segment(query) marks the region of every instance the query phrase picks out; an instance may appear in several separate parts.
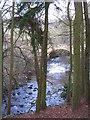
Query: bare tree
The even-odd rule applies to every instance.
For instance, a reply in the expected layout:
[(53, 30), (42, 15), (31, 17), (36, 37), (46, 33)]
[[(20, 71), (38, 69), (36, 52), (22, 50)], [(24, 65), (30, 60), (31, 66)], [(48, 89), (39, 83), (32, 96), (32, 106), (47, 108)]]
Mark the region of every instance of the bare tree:
[(10, 60), (10, 69), (9, 80), (10, 78), (8, 89), (8, 108), (7, 112), (8, 116), (10, 113), (11, 99), (11, 93), (12, 87), (13, 73), (13, 62), (14, 56), (13, 47), (14, 49), (13, 42), (13, 38), (14, 24), (14, 8), (15, 2), (11, 3), (13, 4), (12, 7), (12, 19), (11, 32), (11, 42), (10, 40), (11, 46), (11, 51), (10, 55), (11, 53)]

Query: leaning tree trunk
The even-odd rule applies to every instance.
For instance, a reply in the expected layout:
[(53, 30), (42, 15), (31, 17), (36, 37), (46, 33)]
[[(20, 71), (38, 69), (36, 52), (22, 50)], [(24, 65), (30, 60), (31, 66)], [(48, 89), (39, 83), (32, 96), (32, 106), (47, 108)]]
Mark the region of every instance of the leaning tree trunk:
[(2, 63), (3, 65), (2, 57), (3, 49), (2, 51), (3, 46), (2, 48), (3, 44), (2, 37), (2, 23), (1, 10), (0, 11), (0, 119), (2, 119), (2, 106), (1, 108), (2, 104), (2, 85), (3, 87), (2, 81), (3, 77), (2, 79)]
[(82, 7), (80, 2), (76, 2), (74, 3), (75, 5), (75, 14), (74, 29), (74, 74), (73, 89), (72, 102), (72, 106), (73, 110), (78, 109), (80, 105), (80, 27), (81, 23), (80, 25), (81, 21), (81, 16), (80, 11), (81, 7)]
[(14, 57), (13, 46), (13, 37), (14, 23), (14, 6), (15, 2), (13, 2), (12, 11), (12, 19), (11, 32), (11, 41), (10, 42), (11, 46), (10, 53), (11, 51), (10, 55), (11, 53), (10, 58), (10, 69), (9, 80), (10, 78), (8, 89), (8, 104), (7, 115), (10, 115), (10, 111), (11, 101), (11, 93), (12, 87), (13, 73), (13, 61)]

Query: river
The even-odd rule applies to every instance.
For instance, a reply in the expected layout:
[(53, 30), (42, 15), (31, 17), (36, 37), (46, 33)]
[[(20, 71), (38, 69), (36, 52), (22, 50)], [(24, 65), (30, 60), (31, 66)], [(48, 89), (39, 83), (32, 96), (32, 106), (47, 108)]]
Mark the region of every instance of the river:
[[(69, 57), (67, 56), (62, 57), (64, 56), (60, 57), (57, 57), (53, 59), (50, 59), (47, 64), (47, 81), (46, 98), (46, 102), (47, 106), (52, 106), (59, 105), (65, 102), (65, 101), (60, 95), (62, 91), (61, 88), (63, 88), (64, 82), (66, 82), (68, 78), (68, 74), (67, 74), (69, 70)], [(36, 108), (36, 104), (37, 92), (38, 90), (37, 83), (34, 75), (32, 78), (32, 80), (24, 85), (22, 85), (18, 88), (14, 90), (12, 90), (11, 99), (11, 115), (13, 115), (25, 113), (35, 112)], [(7, 111), (7, 96), (5, 96), (5, 98), (3, 100), (2, 109), (3, 107), (2, 112), (3, 116), (5, 116)]]

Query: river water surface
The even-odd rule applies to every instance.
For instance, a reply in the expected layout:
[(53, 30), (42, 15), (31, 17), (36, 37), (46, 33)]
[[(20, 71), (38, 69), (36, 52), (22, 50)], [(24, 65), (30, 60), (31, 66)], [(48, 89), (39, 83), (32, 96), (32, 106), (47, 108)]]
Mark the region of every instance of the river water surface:
[[(47, 64), (47, 85), (46, 94), (47, 92), (46, 98), (46, 102), (47, 106), (52, 106), (59, 105), (65, 102), (65, 101), (60, 95), (62, 91), (61, 92), (61, 88), (63, 88), (63, 83), (67, 81), (68, 75), (67, 76), (67, 71), (69, 71), (69, 57), (65, 56), (67, 57), (63, 56), (65, 57), (57, 57), (53, 59), (50, 59)], [(22, 113), (35, 112), (36, 108), (36, 101), (38, 89), (37, 84), (35, 77), (36, 76), (33, 76), (29, 83), (26, 84), (19, 87), (18, 89), (12, 90), (11, 101), (11, 115), (22, 114)], [(5, 116), (7, 111), (7, 96), (6, 96), (3, 101), (3, 106), (2, 104), (3, 111), (2, 109), (3, 116)]]

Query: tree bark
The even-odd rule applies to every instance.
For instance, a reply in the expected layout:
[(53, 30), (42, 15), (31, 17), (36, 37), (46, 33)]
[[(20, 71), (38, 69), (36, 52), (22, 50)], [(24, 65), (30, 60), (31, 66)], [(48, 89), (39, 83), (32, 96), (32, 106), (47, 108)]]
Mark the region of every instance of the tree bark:
[(3, 47), (2, 34), (2, 23), (1, 10), (0, 11), (0, 119), (2, 119), (2, 89), (3, 83), (2, 85), (3, 81), (2, 78), (3, 80), (2, 74), (3, 72), (2, 68), (3, 70), (2, 64), (3, 66), (3, 62), (2, 58), (3, 60), (2, 56), (3, 52)]
[(72, 77), (71, 79), (72, 71), (72, 21), (70, 17), (69, 8), (70, 2), (68, 2), (67, 10), (68, 14), (69, 25), (70, 31), (70, 69), (68, 81), (68, 85), (67, 96), (67, 102), (70, 103), (71, 101), (71, 89)]
[(42, 82), (42, 91), (41, 104), (42, 109), (45, 109), (46, 107), (46, 87), (47, 73), (47, 49), (48, 35), (48, 13), (49, 3), (47, 2), (45, 2), (45, 25), (44, 36), (42, 48), (42, 78), (41, 76)]
[(90, 45), (90, 32), (89, 34), (90, 30), (90, 27), (88, 15), (88, 7), (87, 2), (83, 2), (84, 4), (84, 10), (85, 20), (86, 34), (86, 43), (85, 56), (85, 95), (87, 103), (88, 101), (88, 96), (89, 94), (88, 93), (90, 85), (89, 78), (89, 59), (90, 55), (89, 57), (90, 53), (90, 47), (89, 49)]
[[(88, 88), (89, 86), (88, 90), (90, 93), (90, 33), (89, 36), (89, 85)], [(88, 92), (88, 106), (90, 109), (90, 94)], [(89, 20), (89, 32), (90, 30), (90, 18)], [(89, 116), (90, 119), (90, 111), (88, 116)]]
[(32, 41), (32, 45), (34, 54), (35, 68), (36, 76), (38, 87), (38, 93), (36, 103), (36, 112), (39, 112), (41, 109), (41, 99), (42, 89), (42, 85), (41, 76), (40, 71), (41, 73), (39, 63), (37, 56), (37, 51), (35, 45), (35, 36), (33, 26), (31, 28), (32, 34), (32, 38), (31, 36)]
[[(83, 14), (83, 10), (81, 6), (81, 12), (80, 10), (81, 14), (81, 31), (80, 29), (81, 33), (80, 41), (81, 49), (81, 76), (80, 74), (81, 78), (81, 94), (83, 97), (84, 93), (84, 88), (85, 74), (85, 53), (84, 44), (85, 38), (84, 29), (84, 25)], [(82, 4), (82, 3), (81, 2), (81, 4)]]
[(74, 76), (73, 87), (72, 106), (73, 110), (78, 109), (80, 105), (80, 86), (81, 88), (80, 83), (80, 30), (81, 20), (81, 16), (80, 12), (79, 12), (82, 6), (81, 6), (80, 2), (76, 2), (74, 3), (75, 5), (75, 14), (74, 29)]
[(15, 2), (13, 2), (12, 9), (12, 19), (11, 32), (11, 42), (10, 40), (11, 47), (11, 51), (10, 55), (11, 53), (10, 58), (10, 69), (9, 80), (10, 78), (8, 89), (8, 104), (7, 115), (10, 115), (10, 111), (11, 101), (11, 93), (12, 87), (13, 73), (13, 67), (14, 59), (13, 61), (14, 57), (13, 44), (13, 38), (14, 24), (14, 8)]
[(40, 69), (39, 73), (40, 77), (38, 87), (38, 94), (36, 108), (36, 112), (40, 112), (39, 111), (46, 108), (46, 86), (47, 72), (47, 49), (48, 35), (48, 11), (49, 5), (46, 1), (45, 3), (45, 24), (44, 35), (43, 42), (41, 46), (41, 56), (40, 65)]

